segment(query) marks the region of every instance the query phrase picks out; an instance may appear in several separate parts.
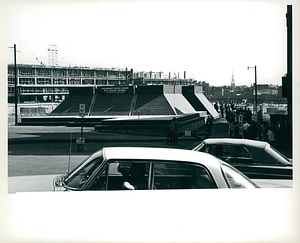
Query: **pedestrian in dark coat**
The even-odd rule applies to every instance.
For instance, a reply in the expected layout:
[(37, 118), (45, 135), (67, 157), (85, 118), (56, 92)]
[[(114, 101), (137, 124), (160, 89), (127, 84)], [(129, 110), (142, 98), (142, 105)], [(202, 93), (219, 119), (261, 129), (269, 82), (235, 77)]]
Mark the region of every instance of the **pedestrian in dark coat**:
[(209, 114), (206, 121), (206, 125), (207, 137), (210, 137), (211, 135), (212, 128), (213, 124), (212, 119), (210, 115)]
[(224, 117), (224, 108), (222, 103), (220, 103), (220, 107), (221, 117)]
[(257, 135), (258, 131), (257, 127), (254, 121), (251, 121), (249, 129), (249, 138), (253, 140), (256, 140)]
[(239, 123), (240, 122), (236, 121), (234, 123), (234, 138), (239, 138), (240, 137), (239, 132)]
[(169, 141), (172, 144), (178, 144), (178, 122), (176, 118), (174, 117), (172, 120), (168, 134), (167, 140), (166, 143), (166, 145)]

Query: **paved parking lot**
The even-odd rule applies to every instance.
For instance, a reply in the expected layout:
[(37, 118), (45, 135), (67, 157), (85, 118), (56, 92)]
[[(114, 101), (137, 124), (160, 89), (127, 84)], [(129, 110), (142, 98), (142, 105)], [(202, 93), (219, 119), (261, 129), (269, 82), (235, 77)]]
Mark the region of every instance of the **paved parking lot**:
[[(76, 143), (76, 138), (80, 137), (81, 128), (77, 127), (71, 127), (57, 126), (53, 127), (45, 126), (14, 126), (13, 119), (10, 119), (8, 125), (8, 176), (19, 176), (64, 173), (71, 153), (71, 159), (77, 161), (76, 157), (79, 158), (86, 157), (95, 152), (103, 147), (114, 146), (137, 146), (177, 148), (186, 149), (192, 149), (202, 141), (206, 137), (205, 127), (200, 128), (190, 136), (183, 136), (179, 137), (178, 145), (166, 144), (166, 137), (111, 133), (97, 132), (91, 127), (84, 128), (84, 136), (86, 140), (86, 151), (77, 151), (78, 146)], [(227, 123), (224, 118), (218, 120), (213, 126), (211, 137), (227, 137)], [(289, 154), (285, 153), (289, 158)]]

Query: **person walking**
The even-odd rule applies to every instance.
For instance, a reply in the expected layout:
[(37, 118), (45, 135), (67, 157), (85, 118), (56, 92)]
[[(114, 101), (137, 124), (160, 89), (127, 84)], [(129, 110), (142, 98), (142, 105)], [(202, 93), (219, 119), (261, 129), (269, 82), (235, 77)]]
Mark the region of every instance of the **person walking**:
[(267, 122), (262, 120), (261, 124), (260, 133), (260, 140), (263, 141), (267, 141), (267, 133), (268, 129)]
[(275, 145), (275, 131), (274, 131), (275, 129), (273, 124), (270, 124), (267, 132), (268, 141), (270, 145), (274, 147)]
[(239, 123), (240, 122), (236, 121), (234, 123), (234, 138), (239, 138), (240, 137), (239, 132)]
[(211, 133), (213, 125), (212, 119), (210, 115), (208, 115), (206, 122), (206, 126), (207, 138), (211, 136)]
[(243, 125), (243, 138), (246, 139), (250, 139), (250, 125), (248, 121), (247, 119)]
[(220, 103), (220, 107), (221, 117), (224, 117), (224, 108), (222, 103)]
[(217, 102), (215, 102), (214, 107), (217, 112), (218, 114), (219, 112), (219, 106)]
[(171, 144), (178, 144), (178, 122), (176, 118), (177, 117), (173, 117), (170, 127), (167, 138), (166, 143), (167, 145), (170, 141)]
[(230, 137), (234, 137), (234, 122), (230, 122), (229, 124), (228, 122), (228, 136)]
[(255, 122), (252, 120), (250, 124), (249, 131), (249, 138), (253, 140), (257, 140), (256, 139), (258, 132), (257, 126)]

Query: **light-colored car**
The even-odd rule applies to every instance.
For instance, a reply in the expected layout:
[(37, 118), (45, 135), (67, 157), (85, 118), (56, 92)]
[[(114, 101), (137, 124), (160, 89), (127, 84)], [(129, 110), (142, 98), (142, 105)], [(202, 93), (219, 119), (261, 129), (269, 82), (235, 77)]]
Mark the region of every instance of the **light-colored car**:
[(204, 140), (192, 150), (194, 151), (205, 152), (211, 154), (228, 163), (243, 173), (248, 177), (252, 179), (280, 179), (291, 180), (293, 175), (292, 160), (286, 157), (272, 147), (269, 143), (260, 141), (244, 139), (224, 138), (210, 138)]
[(179, 149), (157, 148), (129, 147), (109, 147), (100, 150), (89, 157), (75, 168), (69, 173), (55, 178), (54, 183), (55, 189), (60, 188), (77, 191), (88, 190), (139, 190), (182, 189), (197, 189), (228, 188), (258, 188), (256, 184), (236, 169), (211, 155), (194, 151)]

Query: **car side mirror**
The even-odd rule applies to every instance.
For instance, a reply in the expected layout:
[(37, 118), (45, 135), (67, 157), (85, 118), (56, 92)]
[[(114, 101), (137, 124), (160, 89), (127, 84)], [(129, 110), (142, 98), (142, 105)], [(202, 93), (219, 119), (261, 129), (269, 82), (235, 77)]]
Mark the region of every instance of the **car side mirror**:
[(61, 175), (59, 176), (58, 176), (53, 179), (53, 184), (54, 190), (55, 192), (55, 187), (62, 187), (63, 182), (64, 178), (65, 175)]

